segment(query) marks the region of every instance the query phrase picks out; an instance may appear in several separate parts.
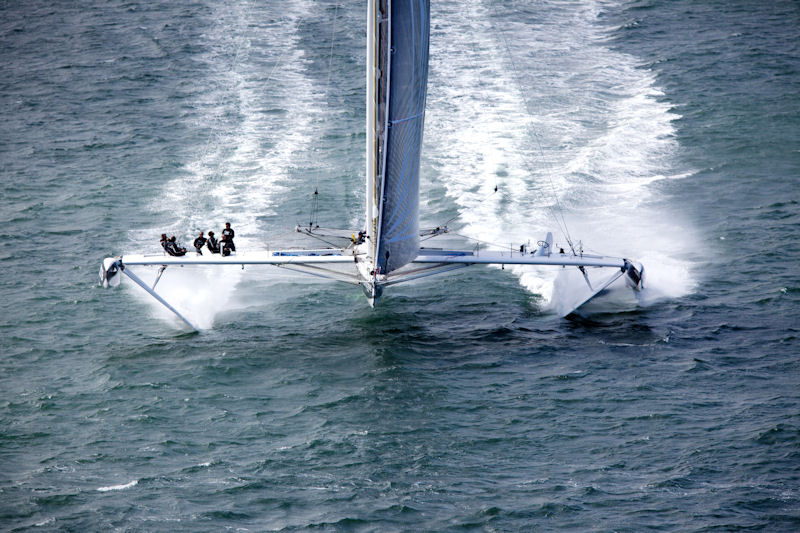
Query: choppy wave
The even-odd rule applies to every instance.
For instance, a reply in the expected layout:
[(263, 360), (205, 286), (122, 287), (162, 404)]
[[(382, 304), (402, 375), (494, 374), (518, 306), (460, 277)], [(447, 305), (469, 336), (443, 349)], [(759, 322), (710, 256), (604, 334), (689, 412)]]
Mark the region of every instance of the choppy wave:
[(138, 480), (133, 480), (133, 481), (123, 484), (107, 486), (100, 487), (96, 489), (99, 492), (104, 492), (124, 490), (135, 486), (138, 484)]

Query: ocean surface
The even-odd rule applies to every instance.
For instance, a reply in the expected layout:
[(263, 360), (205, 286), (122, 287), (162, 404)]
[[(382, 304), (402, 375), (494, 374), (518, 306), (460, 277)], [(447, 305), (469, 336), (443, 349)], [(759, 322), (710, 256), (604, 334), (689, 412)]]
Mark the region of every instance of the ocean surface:
[(221, 270), (167, 269), (158, 289), (201, 328), (192, 333), (131, 282), (111, 290), (98, 286), (98, 268), (107, 255), (156, 251), (162, 231), (189, 245), (195, 234), (232, 222), (240, 251), (296, 244), (295, 223), (359, 230), (364, 205), (364, 1), (42, 1), (0, 2), (0, 333), (0, 531), (800, 531), (800, 4), (793, 0), (593, 0), (433, 0), (430, 75), (421, 186), (422, 227), (450, 223), (449, 243), (533, 244), (551, 229), (562, 246), (568, 234), (586, 248), (643, 261), (648, 285), (638, 301), (618, 290), (579, 315), (563, 319), (553, 309), (561, 294), (556, 270), (477, 267), (390, 288), (374, 311), (357, 288), (294, 275), (271, 267)]

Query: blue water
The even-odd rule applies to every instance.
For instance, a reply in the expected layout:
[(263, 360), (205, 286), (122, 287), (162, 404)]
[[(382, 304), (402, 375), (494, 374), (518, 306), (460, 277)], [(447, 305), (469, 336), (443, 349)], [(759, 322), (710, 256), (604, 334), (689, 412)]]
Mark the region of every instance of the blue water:
[(188, 243), (195, 232), (233, 223), (240, 249), (291, 244), (293, 225), (308, 223), (313, 190), (320, 190), (320, 224), (357, 229), (362, 224), (364, 148), (364, 5), (327, 2), (198, 2), (5, 2), (0, 5), (0, 221), (0, 250), (3, 344), (0, 365), (0, 531), (442, 531), (668, 531), (800, 531), (800, 269), (800, 144), (800, 7), (793, 1), (574, 0), (506, 3), (438, 1), (432, 4), (431, 66), (422, 175), (422, 226), (451, 221), (454, 243), (537, 241), (551, 228), (565, 242), (552, 213), (563, 213), (572, 237), (591, 249), (638, 258), (646, 264), (649, 285), (639, 302), (617, 296), (569, 321), (552, 312), (560, 289), (553, 271), (480, 268), (391, 288), (373, 311), (358, 290), (266, 268), (215, 272), (169, 269), (158, 287), (203, 329), (190, 333), (130, 283), (109, 291), (97, 286), (101, 258), (129, 252), (156, 252), (162, 231)]

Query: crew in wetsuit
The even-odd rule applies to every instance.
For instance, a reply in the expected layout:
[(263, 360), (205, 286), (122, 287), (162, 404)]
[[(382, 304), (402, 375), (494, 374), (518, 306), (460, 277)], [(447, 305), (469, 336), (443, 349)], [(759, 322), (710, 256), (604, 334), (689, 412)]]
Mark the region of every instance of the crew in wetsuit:
[(161, 235), (160, 243), (163, 249), (168, 253), (168, 242), (169, 242), (167, 237), (165, 233)]
[(212, 254), (220, 253), (220, 247), (219, 243), (215, 237), (213, 231), (208, 231), (207, 246), (209, 250)]
[(186, 249), (179, 246), (174, 235), (168, 241), (165, 248), (168, 254), (174, 256), (182, 256), (186, 254)]
[(222, 245), (221, 250), (221, 255), (224, 256), (228, 256), (231, 254), (232, 248), (232, 240), (225, 240), (225, 237), (223, 237)]
[(230, 223), (226, 221), (225, 225), (225, 229), (223, 229), (222, 234), (223, 248), (225, 247), (225, 243), (228, 243), (230, 251), (236, 251), (236, 249), (233, 241), (235, 233), (233, 229), (230, 227)]
[(199, 255), (202, 255), (202, 249), (205, 245), (207, 241), (207, 239), (203, 236), (203, 232), (200, 232), (198, 237), (193, 241), (193, 244), (196, 250)]

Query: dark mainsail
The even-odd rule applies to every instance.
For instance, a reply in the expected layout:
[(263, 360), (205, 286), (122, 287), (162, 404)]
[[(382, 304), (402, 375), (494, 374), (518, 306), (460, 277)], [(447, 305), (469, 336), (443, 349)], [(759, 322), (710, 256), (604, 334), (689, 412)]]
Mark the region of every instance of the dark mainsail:
[(379, 3), (377, 14), (381, 19), (376, 26), (377, 45), (376, 50), (377, 80), (376, 95), (376, 174), (375, 201), (379, 214), (375, 263), (381, 273), (390, 273), (415, 259), (419, 250), (419, 171), (427, 88), (430, 18), (429, 0), (387, 0)]

